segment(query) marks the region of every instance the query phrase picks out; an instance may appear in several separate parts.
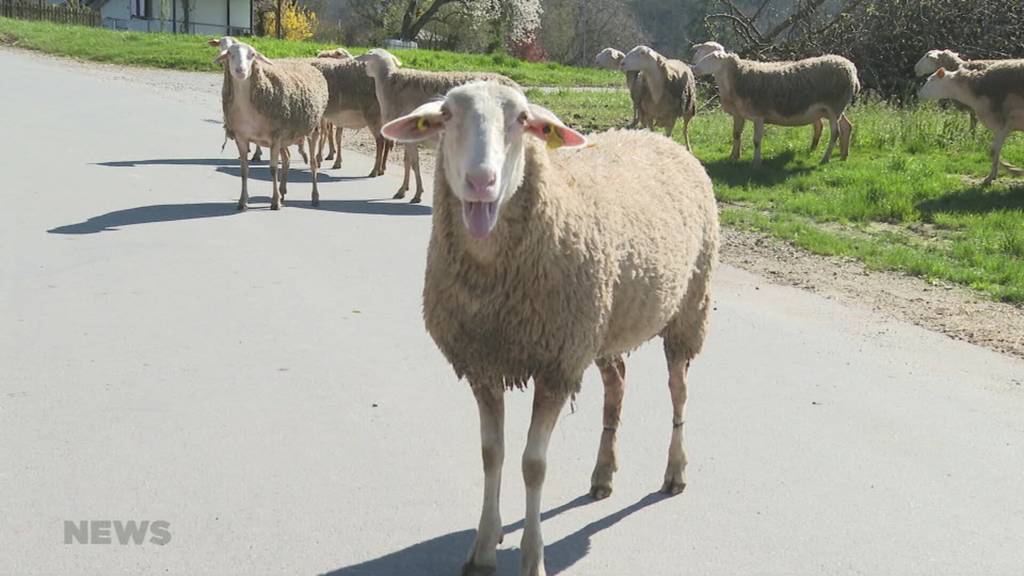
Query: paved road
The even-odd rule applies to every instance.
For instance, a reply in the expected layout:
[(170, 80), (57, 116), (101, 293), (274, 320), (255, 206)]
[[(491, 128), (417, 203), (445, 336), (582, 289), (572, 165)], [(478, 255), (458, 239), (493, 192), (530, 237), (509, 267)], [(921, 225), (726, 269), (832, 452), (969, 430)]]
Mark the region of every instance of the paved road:
[[(464, 383), (458, 383), (423, 329), (418, 311), (430, 209), (385, 200), (398, 185), (394, 175), (366, 181), (370, 160), (348, 153), (344, 167), (325, 178), (322, 209), (308, 209), (308, 184), (293, 185), (285, 211), (269, 212), (266, 168), (255, 171), (255, 209), (236, 214), (237, 169), (229, 153), (222, 153), (217, 96), (208, 76), (165, 73), (180, 89), (10, 50), (0, 52), (5, 88), (0, 94), (0, 200), (0, 574), (332, 574), (336, 576), (455, 575), (471, 540), (482, 489), (475, 404)], [(705, 353), (693, 364), (688, 426), (690, 486), (683, 495), (667, 500), (650, 494), (660, 486), (671, 418), (659, 343), (633, 353), (620, 442), (622, 465), (612, 498), (594, 503), (584, 498), (600, 432), (601, 386), (590, 371), (573, 413), (565, 413), (554, 435), (545, 500), (549, 574), (583, 575), (776, 574), (1020, 575), (1024, 563), (1024, 363), (907, 325), (893, 323), (723, 265), (716, 279), (713, 325)], [(499, 556), (501, 574), (515, 574), (524, 497), (517, 462), (524, 442), (530, 396), (512, 393), (503, 507), (508, 534)], [(65, 520), (166, 521), (172, 538), (166, 545), (63, 544)]]

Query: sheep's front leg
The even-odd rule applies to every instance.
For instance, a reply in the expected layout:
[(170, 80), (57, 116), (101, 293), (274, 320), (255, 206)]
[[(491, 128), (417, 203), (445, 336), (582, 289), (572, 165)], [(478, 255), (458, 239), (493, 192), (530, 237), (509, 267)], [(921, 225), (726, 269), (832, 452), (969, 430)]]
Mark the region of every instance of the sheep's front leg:
[(668, 456), (668, 462), (661, 491), (670, 495), (676, 495), (683, 491), (686, 485), (685, 469), (687, 462), (683, 436), (683, 427), (685, 419), (685, 406), (687, 398), (687, 389), (686, 378), (690, 360), (669, 360), (669, 385), (673, 407), (672, 432)]
[(524, 531), (521, 543), (521, 576), (545, 576), (543, 546), (540, 513), (542, 490), (546, 472), (547, 451), (550, 437), (560, 412), (568, 396), (563, 383), (555, 382), (553, 387), (537, 378), (535, 385), (532, 417), (528, 435), (527, 445), (522, 458), (522, 468), (526, 490), (526, 513), (524, 519)]
[(839, 127), (840, 133), (839, 137), (840, 153), (840, 160), (845, 161), (848, 157), (851, 139), (853, 128), (852, 124), (844, 114), (839, 117)]
[[(320, 165), (319, 158), (311, 158), (310, 167), (312, 183), (311, 203), (313, 207), (318, 207), (320, 203), (318, 188), (318, 169)], [(311, 143), (315, 137), (318, 141), (322, 135), (317, 131), (311, 137), (310, 141)]]
[(502, 525), (500, 515), (500, 491), (501, 477), (504, 455), (504, 390), (500, 383), (496, 385), (484, 385), (473, 388), (479, 410), (482, 458), (485, 475), (483, 505), (476, 538), (462, 571), (463, 576), (482, 576), (494, 573), (497, 563), (496, 548), (502, 538)]
[(251, 162), (257, 162), (261, 161), (262, 157), (261, 147), (259, 145), (255, 145), (255, 150), (251, 158)]
[(278, 178), (278, 188), (280, 191), (280, 201), (283, 206), (285, 202), (287, 193), (287, 179), (290, 166), (290, 152), (287, 146), (283, 146), (280, 150), (280, 168), (277, 174)]
[(1001, 150), (1010, 131), (1005, 129), (994, 132), (992, 148), (991, 147), (992, 166), (989, 175), (982, 181), (982, 186), (986, 186), (992, 183), (998, 176), (1000, 166)]
[(760, 166), (762, 161), (762, 142), (764, 131), (764, 127), (765, 123), (763, 118), (753, 120), (754, 128), (753, 142), (754, 146), (754, 153), (752, 165), (756, 168)]
[(599, 360), (597, 364), (600, 370), (604, 386), (603, 428), (597, 460), (592, 476), (590, 495), (596, 499), (607, 498), (612, 492), (612, 480), (614, 472), (617, 471), (617, 454), (616, 441), (622, 406), (625, 382), (625, 365), (620, 355), (610, 360)]
[(269, 161), (272, 184), (272, 189), (271, 210), (279, 210), (281, 205), (281, 199), (279, 187), (279, 171), (277, 167), (281, 146), (275, 143), (270, 146), (270, 154)]
[(249, 162), (248, 151), (249, 143), (243, 139), (236, 138), (235, 140), (239, 155), (241, 183), (241, 192), (237, 206), (238, 211), (247, 209), (248, 196), (247, 187), (247, 183), (249, 168)]
[(978, 123), (978, 119), (975, 113), (972, 108), (972, 110), (968, 110), (969, 118), (969, 122), (970, 130), (972, 133), (976, 131), (976, 128)]
[(810, 152), (816, 150), (820, 142), (820, 140), (823, 130), (823, 124), (821, 120), (817, 118), (812, 124), (812, 131), (813, 129), (812, 139), (810, 147)]
[(377, 134), (375, 137), (375, 164), (369, 176), (371, 178), (376, 177), (384, 173), (383, 165), (385, 161), (386, 141), (381, 135)]
[(731, 160), (735, 161), (740, 158), (741, 146), (741, 138), (745, 123), (745, 119), (737, 114), (733, 116), (734, 123), (732, 135), (733, 140), (732, 151), (730, 157)]
[(674, 118), (669, 121), (665, 127), (665, 136), (672, 139), (672, 134), (677, 120), (678, 119)]
[(834, 148), (840, 133), (840, 123), (838, 118), (834, 119), (829, 117), (830, 131), (830, 138), (823, 157), (820, 164), (825, 164), (829, 162)]

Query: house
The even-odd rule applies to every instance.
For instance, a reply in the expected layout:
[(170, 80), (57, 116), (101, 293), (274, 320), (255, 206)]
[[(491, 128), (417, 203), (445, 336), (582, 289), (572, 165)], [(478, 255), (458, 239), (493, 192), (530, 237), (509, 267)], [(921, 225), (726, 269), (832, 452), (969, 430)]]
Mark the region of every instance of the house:
[[(253, 18), (253, 0), (87, 0), (87, 5), (100, 11), (104, 27), (122, 30), (183, 33), (220, 36), (225, 35), (241, 36), (251, 34)], [(186, 2), (189, 9), (186, 13)]]

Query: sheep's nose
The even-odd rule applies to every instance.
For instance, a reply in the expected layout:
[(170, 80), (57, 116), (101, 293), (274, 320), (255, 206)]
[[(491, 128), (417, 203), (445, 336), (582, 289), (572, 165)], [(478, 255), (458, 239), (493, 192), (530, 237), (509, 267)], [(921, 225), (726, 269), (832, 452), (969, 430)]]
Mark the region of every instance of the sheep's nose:
[(496, 192), (495, 188), (497, 175), (495, 171), (491, 169), (481, 169), (467, 174), (466, 179), (467, 184), (475, 200), (484, 201), (491, 201), (495, 199)]

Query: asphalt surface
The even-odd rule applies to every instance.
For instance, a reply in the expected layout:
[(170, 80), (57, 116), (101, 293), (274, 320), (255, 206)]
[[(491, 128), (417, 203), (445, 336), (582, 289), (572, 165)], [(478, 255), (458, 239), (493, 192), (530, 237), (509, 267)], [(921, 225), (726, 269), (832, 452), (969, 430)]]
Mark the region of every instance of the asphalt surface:
[[(456, 575), (472, 540), (483, 490), (476, 408), (466, 383), (458, 382), (423, 328), (419, 312), (430, 208), (387, 200), (398, 186), (397, 173), (367, 181), (371, 161), (354, 153), (322, 179), (322, 208), (310, 209), (307, 171), (295, 171), (286, 209), (270, 213), (267, 167), (253, 170), (253, 209), (237, 214), (238, 170), (230, 149), (220, 153), (219, 96), (211, 76), (145, 71), (114, 71), (0, 49), (0, 200), (0, 574), (330, 574), (342, 576)], [(612, 497), (595, 503), (585, 497), (601, 431), (601, 388), (596, 370), (589, 371), (573, 412), (565, 412), (553, 436), (544, 500), (548, 574), (584, 575), (773, 574), (1020, 575), (1024, 566), (1024, 363), (723, 266), (716, 273), (711, 335), (691, 371), (687, 429), (689, 487), (670, 500), (652, 494), (661, 484), (671, 427), (667, 375), (657, 341), (630, 356), (617, 477)], [(510, 392), (502, 508), (507, 533), (499, 554), (499, 574), (516, 574), (524, 495), (519, 467), (531, 396)], [(65, 521), (166, 521), (169, 542), (134, 544), (65, 544)]]

